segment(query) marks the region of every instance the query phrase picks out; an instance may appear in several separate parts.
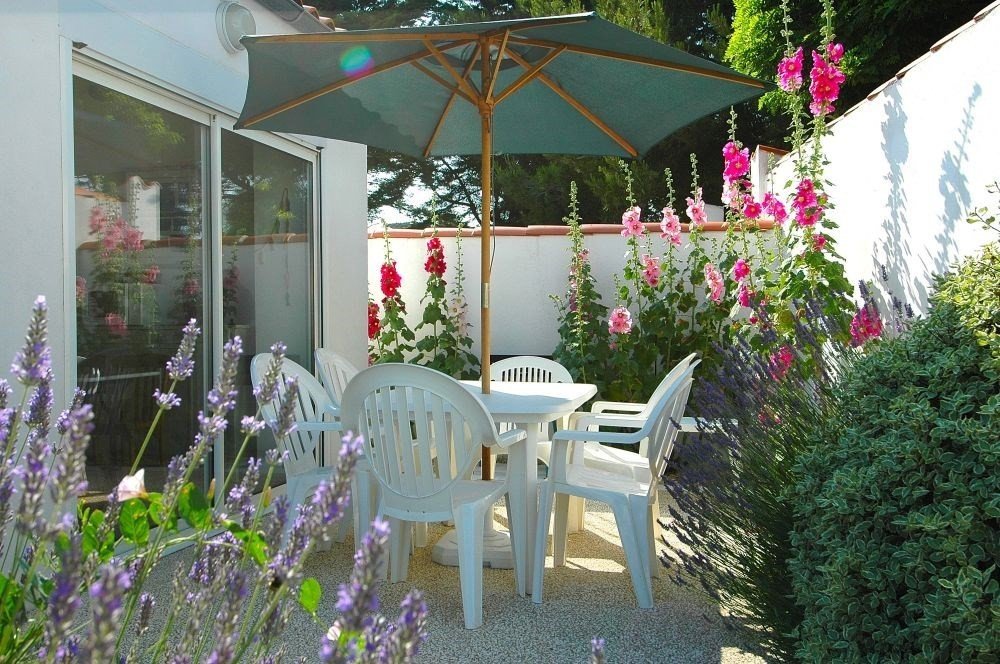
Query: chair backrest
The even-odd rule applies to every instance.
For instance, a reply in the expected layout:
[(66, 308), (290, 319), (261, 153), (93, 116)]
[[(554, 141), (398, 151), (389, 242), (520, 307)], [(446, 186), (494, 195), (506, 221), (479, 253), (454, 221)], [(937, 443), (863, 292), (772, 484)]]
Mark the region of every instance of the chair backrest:
[(352, 430), (365, 439), (364, 453), (383, 490), (383, 500), (391, 507), (414, 507), (420, 499), (431, 505), (429, 509), (445, 509), (450, 503), (449, 489), (456, 480), (467, 477), (480, 457), (480, 445), (495, 445), (498, 441), (493, 419), (480, 400), (453, 378), (430, 368), (410, 364), (384, 363), (363, 370), (348, 384), (341, 406), (341, 420), (345, 430)]
[[(693, 372), (699, 361), (692, 363), (663, 393), (653, 407), (651, 417), (647, 424), (649, 442), (646, 453), (652, 478), (658, 478), (662, 476), (673, 450), (676, 438), (687, 403), (693, 381)], [(656, 491), (656, 482), (654, 481), (650, 491)]]
[(647, 418), (651, 416), (654, 407), (663, 397), (673, 385), (692, 365), (697, 357), (697, 353), (692, 353), (679, 361), (661, 381), (650, 397), (645, 407), (639, 416)]
[(352, 378), (357, 375), (360, 371), (354, 364), (341, 355), (329, 349), (323, 348), (317, 348), (315, 352), (315, 358), (317, 373), (333, 405), (339, 408), (347, 385)]
[(557, 362), (546, 358), (534, 356), (517, 356), (504, 359), (491, 363), (490, 368), (491, 379), (498, 381), (510, 381), (556, 383), (570, 383), (574, 382), (569, 372), (564, 366)]
[[(277, 420), (280, 401), (284, 399), (286, 393), (285, 380), (290, 376), (298, 379), (299, 396), (294, 416), (297, 422), (314, 422), (330, 420), (328, 415), (332, 413), (332, 405), (323, 386), (306, 368), (287, 358), (283, 360), (279, 385), (279, 400), (263, 405), (262, 413), (266, 421), (272, 422)], [(284, 465), (286, 473), (290, 475), (300, 474), (316, 468), (318, 464), (315, 448), (322, 437), (322, 432), (297, 430), (276, 441), (279, 450), (288, 453), (288, 458)], [(251, 379), (254, 387), (261, 383), (272, 357), (271, 353), (260, 353), (251, 360)]]

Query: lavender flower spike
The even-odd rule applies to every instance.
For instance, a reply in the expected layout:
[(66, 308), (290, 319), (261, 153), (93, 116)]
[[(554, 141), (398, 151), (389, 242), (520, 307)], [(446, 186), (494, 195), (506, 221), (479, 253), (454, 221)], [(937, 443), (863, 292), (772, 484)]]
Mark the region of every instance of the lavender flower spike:
[(182, 381), (192, 376), (194, 369), (194, 362), (193, 358), (197, 338), (201, 331), (197, 326), (197, 320), (192, 317), (182, 331), (183, 336), (177, 352), (166, 364), (168, 376), (173, 380)]
[(265, 372), (264, 376), (260, 385), (255, 388), (254, 393), (259, 403), (265, 404), (269, 403), (278, 397), (281, 374), (286, 351), (287, 350), (285, 344), (278, 342), (271, 346), (272, 357)]
[(604, 664), (605, 660), (605, 655), (604, 651), (605, 647), (605, 641), (603, 638), (595, 637), (591, 640), (591, 651), (590, 664)]
[(129, 573), (112, 562), (101, 567), (97, 573), (97, 580), (90, 586), (90, 594), (92, 617), (91, 635), (88, 644), (89, 657), (84, 660), (96, 662), (109, 662), (113, 661), (124, 597), (131, 584)]
[(66, 420), (67, 443), (60, 449), (54, 469), (51, 492), (56, 505), (63, 506), (70, 498), (74, 498), (87, 489), (86, 470), (86, 449), (94, 427), (92, 408), (90, 404), (84, 404), (68, 413)]
[(6, 379), (0, 379), (0, 410), (7, 408), (9, 399), (12, 394), (12, 389)]
[(16, 377), (18, 381), (27, 386), (36, 385), (48, 375), (51, 363), (47, 337), (47, 306), (45, 297), (40, 295), (35, 301), (23, 349), (16, 354), (11, 369), (12, 374)]
[(81, 580), (81, 552), (80, 535), (74, 535), (68, 547), (58, 549), (59, 570), (53, 577), (53, 588), (48, 599), (48, 620), (45, 626), (44, 647), (50, 652), (56, 652), (56, 661), (64, 661), (58, 655), (66, 651), (68, 637), (81, 602), (78, 591)]
[(277, 422), (273, 424), (274, 433), (277, 438), (283, 438), (294, 432), (296, 428), (295, 419), (295, 412), (298, 405), (298, 397), (299, 393), (298, 380), (295, 376), (291, 376), (285, 379), (285, 389), (282, 401), (279, 409)]

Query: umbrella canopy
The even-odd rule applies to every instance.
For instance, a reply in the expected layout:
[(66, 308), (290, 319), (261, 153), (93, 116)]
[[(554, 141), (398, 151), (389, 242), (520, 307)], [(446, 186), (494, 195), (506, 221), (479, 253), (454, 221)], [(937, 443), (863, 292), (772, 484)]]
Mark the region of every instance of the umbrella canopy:
[[(248, 93), (238, 126), (322, 136), (366, 144), (419, 157), (482, 153), (481, 127), (482, 105), (492, 107), (493, 153), (582, 154), (637, 157), (676, 130), (708, 114), (759, 95), (768, 84), (648, 38), (587, 13), (567, 16), (438, 26), (309, 34), (244, 37), (250, 64)], [(489, 62), (481, 56), (488, 49)]]
[(450, 25), (308, 34), (243, 37), (249, 57), (248, 93), (237, 127), (315, 135), (361, 143), (420, 157), (481, 153), (483, 194), (481, 357), (484, 393), (489, 391), (490, 172), (492, 154), (508, 153), (617, 155), (636, 158), (676, 130), (708, 114), (759, 95), (770, 85), (630, 31), (589, 13), (564, 16)]

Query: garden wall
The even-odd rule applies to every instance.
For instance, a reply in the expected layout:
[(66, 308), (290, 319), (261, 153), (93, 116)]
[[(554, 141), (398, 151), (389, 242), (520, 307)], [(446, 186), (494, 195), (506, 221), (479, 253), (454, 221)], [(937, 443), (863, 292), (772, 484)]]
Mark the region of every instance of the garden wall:
[[(535, 354), (550, 355), (557, 344), (557, 309), (550, 295), (564, 295), (567, 288), (567, 272), (570, 261), (570, 240), (565, 226), (532, 226), (525, 228), (501, 228), (496, 231), (492, 278), (492, 335), (491, 350), (493, 355)], [(408, 309), (407, 320), (412, 329), (419, 322), (423, 308), (420, 304), (426, 282), (423, 266), (430, 230), (393, 230), (390, 235), (393, 257), (402, 276), (402, 295)], [(605, 305), (614, 306), (614, 273), (621, 273), (627, 246), (619, 224), (585, 224), (583, 228), (594, 274)], [(469, 333), (474, 343), (473, 353), (479, 355), (480, 281), (480, 236), (466, 231), (462, 236), (465, 295), (469, 306), (468, 319), (472, 326)], [(371, 297), (377, 302), (382, 298), (379, 288), (379, 269), (383, 259), (383, 237), (381, 231), (373, 231), (369, 236), (368, 259), (368, 277)], [(449, 269), (445, 276), (450, 288), (454, 281), (456, 257), (454, 229), (439, 229)], [(653, 241), (653, 251), (660, 254), (667, 245), (659, 236), (659, 224), (646, 224)], [(721, 223), (710, 221), (705, 238), (712, 242), (724, 236)], [(688, 254), (685, 232), (685, 242), (675, 255), (682, 259)]]
[[(888, 267), (889, 287), (918, 311), (925, 312), (932, 275), (945, 271), (957, 258), (973, 253), (996, 235), (964, 222), (971, 209), (993, 204), (997, 197), (988, 194), (985, 186), (1000, 178), (1000, 166), (996, 159), (998, 140), (996, 119), (1000, 114), (1000, 62), (989, 56), (1000, 37), (1000, 3), (993, 3), (978, 14), (975, 20), (935, 44), (931, 50), (830, 125), (831, 135), (822, 142), (829, 162), (825, 174), (830, 183), (828, 190), (836, 207), (830, 217), (841, 226), (834, 233), (852, 281), (875, 278), (880, 264)], [(792, 163), (790, 156), (778, 161), (771, 175), (776, 188), (790, 179)]]

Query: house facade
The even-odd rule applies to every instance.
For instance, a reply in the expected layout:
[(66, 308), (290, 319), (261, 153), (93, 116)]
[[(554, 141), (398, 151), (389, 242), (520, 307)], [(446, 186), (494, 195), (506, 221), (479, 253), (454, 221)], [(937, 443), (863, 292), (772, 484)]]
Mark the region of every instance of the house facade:
[[(184, 323), (194, 317), (202, 329), (195, 376), (177, 390), (183, 405), (168, 414), (142, 460), (150, 491), (162, 483), (167, 461), (190, 445), (205, 392), (219, 366), (224, 341), (235, 335), (242, 337), (238, 403), (224, 442), (218, 444), (201, 480), (220, 478), (240, 441), (239, 418), (256, 410), (249, 380), (249, 359), (279, 340), (287, 344), (290, 358), (310, 367), (315, 346), (330, 346), (362, 365), (365, 359), (366, 243), (366, 147), (318, 138), (232, 130), (246, 90), (247, 61), (238, 39), (243, 34), (314, 32), (329, 30), (292, 0), (14, 0), (0, 4), (0, 81), (4, 102), (0, 107), (0, 185), (6, 210), (0, 225), (2, 267), (0, 357), (11, 358), (21, 345), (32, 302), (40, 294), (48, 298), (57, 408), (66, 403), (77, 384), (89, 390), (98, 417), (87, 472), (94, 497), (105, 495), (128, 469), (154, 414), (153, 389), (167, 389), (163, 364), (176, 349)], [(257, 457), (274, 441), (264, 436), (250, 453)]]

